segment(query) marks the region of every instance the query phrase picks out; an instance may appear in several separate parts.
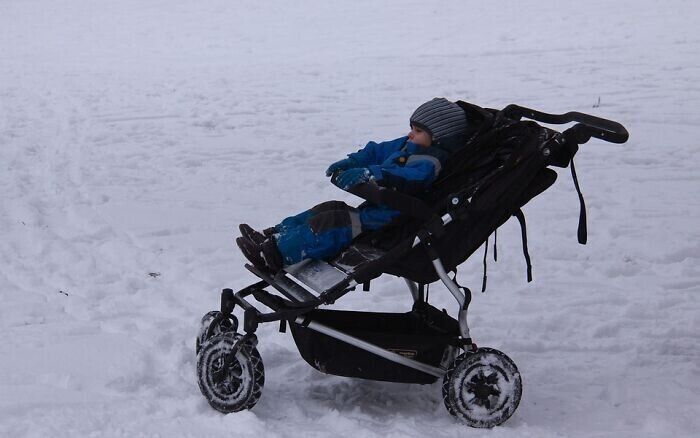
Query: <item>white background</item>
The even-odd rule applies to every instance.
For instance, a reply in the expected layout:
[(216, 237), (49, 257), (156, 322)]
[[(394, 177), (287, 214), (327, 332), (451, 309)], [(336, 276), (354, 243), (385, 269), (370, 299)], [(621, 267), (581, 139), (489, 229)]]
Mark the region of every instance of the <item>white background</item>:
[[(484, 1), (441, 2), (157, 0), (4, 0), (0, 2), (0, 416), (1, 436), (193, 436), (290, 436), (691, 437), (700, 429), (700, 207), (699, 203), (700, 7), (693, 1)], [(550, 112), (583, 111), (618, 120), (630, 130), (630, 142), (619, 146), (592, 140), (577, 154), (577, 169), (588, 206), (589, 245), (577, 245), (578, 200), (567, 170), (560, 170), (560, 181), (526, 207), (535, 281), (527, 284), (516, 220), (499, 229), (499, 262), (490, 264), (488, 293), (475, 293), (469, 321), (477, 344), (501, 349), (514, 359), (523, 375), (524, 393), (520, 408), (506, 424), (490, 431), (465, 428), (450, 416), (441, 402), (440, 387), (383, 383), (323, 375), (304, 363), (288, 334), (279, 334), (275, 324), (259, 328), (260, 350), (266, 369), (266, 387), (254, 410), (225, 416), (209, 408), (195, 382), (194, 340), (200, 316), (217, 307), (221, 287), (239, 289), (255, 281), (232, 242), (242, 221), (261, 228), (328, 198), (359, 202), (331, 185), (323, 174), (327, 165), (372, 140), (392, 139), (405, 134), (412, 109), (437, 95), (497, 108), (514, 102)], [(369, 292), (347, 294), (335, 307), (406, 312), (412, 302), (402, 281), (383, 276)], [(460, 281), (478, 292), (481, 281), (480, 251), (460, 269)], [(445, 289), (434, 286), (430, 301), (454, 314), (455, 304)]]

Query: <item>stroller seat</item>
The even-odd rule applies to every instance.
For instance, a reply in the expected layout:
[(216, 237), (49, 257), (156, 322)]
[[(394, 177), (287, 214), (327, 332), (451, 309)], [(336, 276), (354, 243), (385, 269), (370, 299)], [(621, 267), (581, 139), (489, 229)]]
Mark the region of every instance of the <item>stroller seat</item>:
[(378, 259), (384, 255), (385, 251), (381, 249), (360, 241), (353, 244), (345, 250), (330, 263), (347, 273), (351, 273), (355, 271), (364, 264)]

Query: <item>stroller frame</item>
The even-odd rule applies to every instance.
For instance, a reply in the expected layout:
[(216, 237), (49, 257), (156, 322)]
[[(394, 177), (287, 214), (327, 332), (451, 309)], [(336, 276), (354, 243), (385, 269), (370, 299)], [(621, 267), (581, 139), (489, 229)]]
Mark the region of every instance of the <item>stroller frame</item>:
[[(259, 324), (279, 321), (281, 333), (286, 331), (287, 321), (295, 327), (302, 327), (329, 337), (401, 366), (413, 369), (432, 379), (443, 378), (443, 395), (448, 411), (469, 425), (477, 427), (491, 427), (506, 421), (517, 407), (520, 397), (520, 376), (514, 364), (504, 354), (492, 349), (478, 349), (472, 340), (468, 323), (468, 311), (472, 296), (471, 291), (450, 277), (443, 261), (434, 245), (447, 225), (468, 215), (474, 189), (464, 190), (449, 195), (449, 211), (437, 217), (422, 200), (365, 182), (348, 191), (370, 202), (387, 205), (422, 221), (424, 226), (412, 235), (412, 241), (383, 253), (367, 245), (355, 243), (332, 261), (306, 260), (275, 273), (247, 264), (246, 268), (261, 280), (234, 293), (232, 289), (222, 289), (220, 310), (205, 314), (197, 341), (199, 383), (203, 393), (213, 407), (223, 412), (231, 412), (251, 408), (259, 398), (263, 380), (262, 363), (255, 348), (257, 341), (256, 332)], [(448, 289), (458, 303), (456, 330), (449, 335), (444, 355), (438, 363), (427, 363), (373, 343), (347, 332), (318, 321), (314, 316), (319, 306), (329, 304), (362, 284), (364, 290), (369, 290), (369, 281), (384, 274), (382, 260), (391, 259), (421, 245), (429, 257), (437, 277)], [(579, 146), (594, 137), (613, 143), (624, 143), (628, 137), (627, 130), (618, 123), (586, 114), (571, 112), (560, 115), (548, 114), (515, 105), (510, 105), (497, 114), (516, 121), (524, 117), (550, 124), (578, 123), (560, 134), (555, 131), (539, 148), (542, 162), (566, 168)], [(508, 405), (487, 420), (471, 418), (470, 413), (473, 408), (466, 405), (494, 388), (476, 374), (470, 376), (471, 388), (477, 395), (469, 402), (461, 398), (459, 385), (451, 381), (477, 366), (489, 366), (494, 357), (500, 361), (499, 369), (511, 370), (504, 380), (514, 379), (517, 384)], [(227, 405), (222, 395), (211, 389), (214, 384), (206, 367), (218, 363), (225, 366), (241, 362), (242, 354), (252, 361), (248, 371), (258, 385), (249, 390), (249, 398), (235, 405)], [(425, 303), (425, 284), (403, 277), (413, 299), (415, 308), (418, 303)], [(226, 337), (226, 332), (235, 334), (223, 350), (211, 345), (214, 340)], [(233, 313), (237, 306), (243, 310), (242, 336), (238, 334), (238, 320)], [(273, 311), (264, 312), (250, 302), (252, 298)], [(478, 353), (494, 356), (477, 364)], [(455, 360), (456, 352), (460, 349), (465, 352)], [(579, 242), (585, 243), (585, 226), (583, 240), (579, 231)], [(324, 370), (304, 357), (316, 369)], [(265, 290), (270, 285), (276, 293)], [(573, 165), (572, 174), (578, 189)], [(338, 373), (329, 374), (364, 376)]]
[[(291, 272), (281, 271), (274, 276), (249, 264), (244, 265), (248, 270), (263, 280), (234, 293), (230, 288), (222, 290), (221, 312), (222, 316), (231, 318), (236, 304), (245, 310), (243, 328), (249, 339), (253, 336), (260, 323), (280, 321), (282, 325), (286, 321), (292, 320), (298, 324), (394, 362), (439, 378), (444, 376), (448, 369), (433, 366), (411, 359), (310, 319), (305, 314), (323, 304), (332, 304), (335, 299), (329, 300), (325, 297), (342, 295), (355, 289), (359, 284), (349, 276), (323, 290), (316, 290), (319, 296), (314, 296), (312, 286), (306, 284), (295, 275), (313, 269), (334, 269), (335, 267), (323, 261), (304, 261)], [(467, 321), (468, 307), (471, 301), (471, 291), (458, 285), (446, 272), (439, 257), (432, 261), (440, 279), (451, 292), (459, 304), (458, 317), (460, 337), (466, 349), (471, 350), (473, 345)], [(415, 302), (425, 302), (424, 286), (405, 278), (404, 279)], [(262, 313), (245, 298), (252, 295), (257, 301), (274, 310), (269, 313)], [(289, 300), (288, 302), (264, 289), (266, 285), (272, 286)], [(443, 219), (446, 225), (453, 219), (447, 214)], [(420, 237), (416, 237), (414, 247), (421, 243)]]

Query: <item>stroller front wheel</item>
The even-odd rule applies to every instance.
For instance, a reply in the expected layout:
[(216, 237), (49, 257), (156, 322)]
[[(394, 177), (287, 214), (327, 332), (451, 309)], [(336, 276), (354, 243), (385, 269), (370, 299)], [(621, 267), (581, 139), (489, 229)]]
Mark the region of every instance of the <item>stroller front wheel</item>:
[(210, 311), (201, 318), (198, 334), (196, 340), (195, 353), (198, 354), (203, 344), (211, 337), (224, 332), (235, 332), (238, 327), (238, 322), (234, 315), (227, 316), (218, 311)]
[(443, 400), (448, 411), (464, 423), (472, 427), (489, 428), (502, 424), (514, 413), (520, 402), (522, 391), (522, 380), (517, 368), (513, 361), (505, 354), (497, 350), (489, 348), (480, 348), (475, 352), (464, 353), (458, 357), (443, 378)]
[(243, 337), (240, 333), (226, 332), (212, 337), (202, 344), (197, 359), (197, 377), (200, 390), (211, 406), (222, 413), (230, 413), (252, 408), (259, 401), (264, 383), (264, 369), (262, 360), (256, 348), (244, 340), (242, 345), (236, 346)]

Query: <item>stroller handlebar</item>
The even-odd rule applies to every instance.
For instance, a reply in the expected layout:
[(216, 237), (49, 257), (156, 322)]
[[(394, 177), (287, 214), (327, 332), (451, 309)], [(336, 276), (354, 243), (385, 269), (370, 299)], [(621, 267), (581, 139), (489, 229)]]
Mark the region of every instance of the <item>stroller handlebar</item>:
[(564, 114), (550, 114), (524, 107), (514, 104), (510, 104), (501, 111), (508, 117), (517, 120), (524, 117), (540, 122), (552, 124), (563, 124), (573, 122), (579, 122), (578, 127), (587, 134), (591, 136), (608, 142), (621, 144), (626, 142), (629, 138), (629, 134), (625, 127), (617, 122), (588, 114), (577, 112), (568, 112)]

